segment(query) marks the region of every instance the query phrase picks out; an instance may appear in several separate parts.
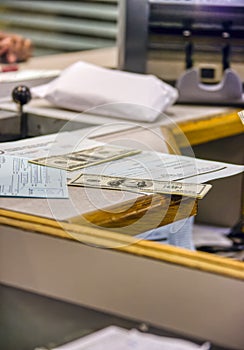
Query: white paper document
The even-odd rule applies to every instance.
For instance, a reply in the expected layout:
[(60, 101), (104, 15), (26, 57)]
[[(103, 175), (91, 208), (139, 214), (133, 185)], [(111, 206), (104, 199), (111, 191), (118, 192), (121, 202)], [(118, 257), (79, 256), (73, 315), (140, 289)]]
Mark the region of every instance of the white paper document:
[(69, 343), (65, 345), (54, 348), (54, 350), (150, 350), (206, 350), (210, 349), (210, 343), (205, 343), (202, 345), (198, 345), (189, 341), (173, 338), (165, 337), (149, 334), (139, 332), (136, 329), (128, 330), (114, 326), (111, 326), (104, 329)]
[(23, 70), (25, 69), (16, 71), (0, 73), (0, 88), (1, 86), (0, 95), (0, 99), (7, 99), (11, 100), (11, 95), (12, 91), (16, 86), (21, 85), (25, 85), (30, 88), (38, 85), (47, 83), (58, 76), (60, 74), (60, 70), (37, 69)]
[(0, 143), (0, 154), (5, 154), (18, 156), (26, 158), (31, 159), (46, 157), (50, 156), (61, 155), (70, 152), (78, 151), (104, 145), (104, 143), (93, 140), (81, 136), (79, 129), (78, 131), (65, 132), (30, 138), (13, 142), (6, 142)]
[(28, 159), (12, 156), (0, 155), (0, 196), (15, 197), (25, 197), (48, 198), (68, 198), (68, 193), (66, 181), (66, 172), (62, 170), (58, 169), (41, 166), (29, 163)]
[(244, 171), (244, 166), (206, 160), (190, 157), (154, 152), (142, 151), (141, 153), (119, 160), (95, 166), (92, 166), (82, 170), (82, 173), (116, 177), (132, 178), (165, 181), (177, 181), (186, 183), (198, 184), (220, 178), (231, 176), (240, 173)]
[(227, 234), (230, 232), (231, 228), (227, 227), (222, 227), (214, 226), (199, 224), (194, 224), (193, 227), (193, 236), (194, 246), (197, 248), (203, 246), (212, 246), (227, 247), (231, 247), (233, 244), (232, 240), (227, 237)]
[(17, 82), (22, 81), (26, 81), (36, 79), (52, 78), (56, 77), (60, 74), (60, 70), (47, 70), (41, 69), (39, 70), (20, 70), (18, 71), (1, 73), (0, 76), (0, 83)]

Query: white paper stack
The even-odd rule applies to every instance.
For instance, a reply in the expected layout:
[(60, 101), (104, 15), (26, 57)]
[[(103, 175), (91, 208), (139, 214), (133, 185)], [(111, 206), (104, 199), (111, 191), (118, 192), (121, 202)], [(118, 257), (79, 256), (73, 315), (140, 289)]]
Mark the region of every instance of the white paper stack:
[(104, 68), (91, 64), (79, 61), (64, 70), (57, 79), (48, 84), (32, 89), (33, 94), (38, 97), (46, 99), (53, 104), (59, 107), (76, 111), (83, 111), (92, 110), (93, 113), (137, 121), (153, 122), (158, 116), (162, 112), (176, 101), (178, 94), (176, 89), (152, 75), (147, 75), (132, 73)]

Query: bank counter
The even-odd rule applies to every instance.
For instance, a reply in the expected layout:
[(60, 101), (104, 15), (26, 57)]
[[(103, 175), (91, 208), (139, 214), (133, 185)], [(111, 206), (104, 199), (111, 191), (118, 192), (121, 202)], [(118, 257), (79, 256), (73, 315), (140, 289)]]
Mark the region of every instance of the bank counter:
[[(163, 218), (158, 225), (165, 225), (192, 215), (198, 217), (198, 204), (196, 199), (179, 196), (155, 195), (148, 196), (131, 194), (127, 201), (117, 191), (110, 191), (110, 197), (99, 210), (90, 203), (83, 188), (69, 188), (70, 193), (78, 214), (70, 218), (64, 209), (60, 217), (54, 212), (57, 204), (43, 199), (1, 199), (0, 235), (1, 259), (0, 266), (1, 297), (2, 301), (1, 326), (4, 349), (30, 349), (34, 346), (42, 346), (80, 336), (113, 323), (128, 328), (134, 327), (158, 334), (183, 337), (201, 342), (206, 340), (212, 342), (214, 349), (244, 349), (243, 323), (244, 319), (244, 305), (242, 301), (244, 290), (244, 264), (240, 262), (206, 253), (193, 251), (136, 238), (137, 234), (153, 228), (154, 218), (161, 214)], [(176, 105), (169, 109), (170, 115), (181, 115), (181, 119), (176, 121), (193, 147), (234, 138), (243, 140), (243, 126), (237, 116), (237, 109), (229, 108), (219, 109)], [(95, 51), (31, 59), (29, 63), (21, 65), (23, 69), (41, 67), (62, 69), (79, 59), (114, 68), (116, 53), (114, 49)], [(174, 128), (164, 125), (155, 125), (151, 128), (166, 141), (161, 143), (146, 135), (148, 131), (141, 127), (111, 133), (97, 138), (102, 141), (111, 141), (123, 135), (132, 140), (148, 137), (148, 142), (158, 151), (171, 152), (167, 145), (174, 143), (176, 149), (183, 149), (185, 140)], [(228, 218), (229, 222), (240, 219), (241, 199), (239, 197), (234, 218)], [(241, 194), (241, 175), (234, 189)], [(97, 190), (92, 188), (94, 199)]]

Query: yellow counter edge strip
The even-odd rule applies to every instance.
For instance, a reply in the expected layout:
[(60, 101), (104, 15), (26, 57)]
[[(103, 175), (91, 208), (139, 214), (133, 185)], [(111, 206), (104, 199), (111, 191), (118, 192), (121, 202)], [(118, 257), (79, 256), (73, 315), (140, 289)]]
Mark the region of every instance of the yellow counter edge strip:
[(102, 248), (108, 248), (136, 255), (163, 261), (199, 270), (206, 272), (213, 273), (223, 276), (244, 280), (244, 263), (217, 256), (202, 252), (197, 252), (144, 240), (139, 241), (135, 238), (118, 233), (82, 225), (76, 225), (35, 216), (0, 209), (0, 224), (26, 230), (75, 241), (90, 245), (96, 245)]
[(175, 137), (178, 147), (186, 147), (190, 145), (192, 146), (200, 144), (222, 138), (240, 134), (244, 132), (244, 127), (237, 113), (241, 109), (236, 109), (229, 112), (218, 114), (204, 118), (193, 120), (189, 120), (185, 122), (178, 122), (178, 128), (173, 128), (172, 131)]

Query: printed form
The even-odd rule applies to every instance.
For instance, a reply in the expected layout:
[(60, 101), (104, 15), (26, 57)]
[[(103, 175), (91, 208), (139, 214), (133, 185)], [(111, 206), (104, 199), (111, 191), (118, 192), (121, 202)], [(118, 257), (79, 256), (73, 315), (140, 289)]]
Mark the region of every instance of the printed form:
[(68, 198), (68, 193), (66, 181), (66, 172), (62, 170), (54, 168), (41, 166), (29, 163), (27, 159), (14, 156), (0, 155), (0, 196), (20, 197), (55, 198)]
[(217, 179), (234, 175), (244, 171), (244, 166), (220, 162), (206, 160), (185, 156), (170, 154), (166, 154), (155, 152), (144, 151), (140, 153), (126, 158), (103, 164), (88, 167), (81, 172), (84, 174), (90, 174), (108, 176), (144, 179), (149, 179), (161, 181), (178, 181), (186, 183), (191, 183), (198, 184)]

